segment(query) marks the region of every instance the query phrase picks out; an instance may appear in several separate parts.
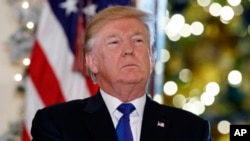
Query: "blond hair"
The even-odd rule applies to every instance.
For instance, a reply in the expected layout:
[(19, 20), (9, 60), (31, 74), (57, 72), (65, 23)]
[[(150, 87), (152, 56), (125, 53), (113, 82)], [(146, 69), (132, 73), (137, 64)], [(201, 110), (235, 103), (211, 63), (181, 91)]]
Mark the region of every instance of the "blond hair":
[[(154, 42), (154, 19), (152, 15), (142, 11), (133, 7), (125, 6), (113, 6), (103, 10), (94, 16), (92, 20), (88, 23), (88, 25), (86, 29), (84, 41), (84, 45), (83, 49), (84, 55), (90, 51), (92, 47), (92, 45), (94, 41), (94, 37), (96, 34), (102, 27), (104, 25), (108, 22), (114, 20), (121, 18), (135, 18), (139, 20), (143, 23), (144, 23), (148, 30), (150, 37), (150, 53), (152, 53), (152, 50)], [(93, 81), (95, 82), (95, 74), (92, 73), (88, 68), (88, 66), (86, 66), (88, 72)]]

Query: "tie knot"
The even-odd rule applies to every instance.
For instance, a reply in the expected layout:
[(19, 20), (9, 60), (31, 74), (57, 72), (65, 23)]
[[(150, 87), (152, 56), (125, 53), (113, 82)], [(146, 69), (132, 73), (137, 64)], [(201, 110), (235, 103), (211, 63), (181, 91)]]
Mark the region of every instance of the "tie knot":
[(124, 114), (127, 115), (125, 114), (129, 114), (135, 110), (135, 108), (133, 104), (129, 103), (123, 103), (117, 108), (118, 110), (119, 111)]

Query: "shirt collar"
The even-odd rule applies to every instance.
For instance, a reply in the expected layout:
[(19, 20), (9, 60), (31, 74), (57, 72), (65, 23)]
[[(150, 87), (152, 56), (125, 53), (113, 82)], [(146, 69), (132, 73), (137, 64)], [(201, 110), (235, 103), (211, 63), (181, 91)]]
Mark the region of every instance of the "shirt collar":
[[(101, 96), (102, 96), (105, 103), (108, 109), (110, 114), (114, 113), (115, 112), (117, 107), (123, 102), (121, 101), (117, 98), (113, 96), (112, 96), (101, 89), (100, 88)], [(143, 95), (143, 96), (133, 100), (128, 103), (132, 103), (135, 106), (137, 114), (142, 118), (143, 114), (146, 101), (146, 94)]]

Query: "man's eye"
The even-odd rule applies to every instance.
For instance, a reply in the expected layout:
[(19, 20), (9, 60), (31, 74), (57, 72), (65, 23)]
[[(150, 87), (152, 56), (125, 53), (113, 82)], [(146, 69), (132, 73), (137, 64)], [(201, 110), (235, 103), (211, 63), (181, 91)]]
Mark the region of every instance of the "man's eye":
[(141, 39), (137, 39), (136, 42), (143, 42), (143, 40)]
[(134, 43), (142, 43), (143, 41), (143, 39), (134, 39)]
[(109, 47), (117, 47), (119, 45), (120, 41), (121, 40), (110, 40), (105, 44)]
[(108, 39), (106, 44), (109, 45), (115, 45), (119, 43), (120, 42), (119, 39), (115, 38), (110, 38), (112, 39)]
[(117, 44), (119, 42), (117, 41), (113, 41), (109, 42), (109, 44)]

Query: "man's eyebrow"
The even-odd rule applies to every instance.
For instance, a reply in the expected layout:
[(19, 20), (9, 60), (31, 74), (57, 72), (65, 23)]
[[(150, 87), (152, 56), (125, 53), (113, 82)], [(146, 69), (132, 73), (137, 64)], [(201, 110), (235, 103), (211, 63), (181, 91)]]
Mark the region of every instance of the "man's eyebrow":
[(112, 33), (110, 34), (105, 38), (109, 38), (116, 37), (120, 36), (120, 34), (116, 33)]
[(145, 33), (141, 31), (136, 31), (131, 34), (133, 35), (143, 35), (144, 37)]
[[(111, 38), (114, 38), (122, 36), (122, 34), (120, 33), (112, 33), (110, 34), (104, 38), (105, 41)], [(142, 35), (143, 37), (145, 33), (141, 31), (133, 31), (133, 33), (132, 31), (130, 35), (133, 36)]]
[(104, 40), (107, 40), (111, 38), (119, 37), (119, 34), (115, 33), (113, 33), (109, 35), (104, 38)]

